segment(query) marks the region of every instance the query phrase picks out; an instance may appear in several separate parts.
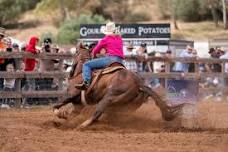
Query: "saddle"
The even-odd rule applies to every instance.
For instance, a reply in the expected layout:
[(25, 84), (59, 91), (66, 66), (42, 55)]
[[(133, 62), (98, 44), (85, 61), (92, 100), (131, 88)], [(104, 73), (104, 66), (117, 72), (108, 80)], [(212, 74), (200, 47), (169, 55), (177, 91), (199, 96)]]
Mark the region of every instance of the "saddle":
[(88, 94), (92, 89), (98, 81), (101, 76), (107, 74), (109, 74), (122, 69), (126, 69), (125, 66), (119, 63), (115, 62), (116, 63), (113, 63), (109, 66), (103, 69), (101, 69), (93, 71), (92, 76), (91, 84), (90, 85), (86, 91), (86, 94)]
[(122, 69), (126, 69), (125, 66), (121, 65), (123, 64), (118, 63), (114, 63), (112, 64), (108, 67), (106, 68), (93, 71), (92, 76), (92, 82), (88, 88), (87, 90), (82, 90), (81, 93), (81, 101), (84, 106), (88, 105), (88, 103), (86, 97), (88, 95), (95, 85), (99, 80), (102, 75), (109, 74)]

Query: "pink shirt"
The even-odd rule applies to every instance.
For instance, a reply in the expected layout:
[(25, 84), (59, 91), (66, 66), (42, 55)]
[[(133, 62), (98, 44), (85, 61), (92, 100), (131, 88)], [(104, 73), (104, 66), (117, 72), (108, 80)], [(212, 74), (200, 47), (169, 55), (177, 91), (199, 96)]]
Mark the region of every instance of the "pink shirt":
[(107, 35), (102, 39), (101, 39), (94, 49), (93, 48), (92, 52), (95, 57), (97, 53), (99, 53), (102, 48), (105, 48), (106, 50), (106, 54), (110, 56), (117, 56), (123, 58), (124, 58), (123, 49), (123, 42), (121, 36), (117, 35)]

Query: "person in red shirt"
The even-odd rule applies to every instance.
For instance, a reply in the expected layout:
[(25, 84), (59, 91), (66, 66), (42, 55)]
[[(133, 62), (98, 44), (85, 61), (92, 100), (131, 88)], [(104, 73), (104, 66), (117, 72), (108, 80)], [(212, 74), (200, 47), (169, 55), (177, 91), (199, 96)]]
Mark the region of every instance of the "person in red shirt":
[[(28, 44), (25, 49), (25, 52), (29, 52), (35, 54), (39, 52), (40, 51), (36, 49), (36, 46), (39, 40), (38, 37), (34, 36), (32, 37), (31, 37)], [(34, 70), (36, 65), (36, 61), (33, 57), (33, 59), (29, 58), (26, 58), (24, 62), (25, 62), (25, 67), (24, 71), (29, 72), (35, 71)], [(33, 79), (27, 79), (26, 81), (25, 90), (35, 90), (35, 80)]]
[[(32, 37), (31, 37), (29, 42), (27, 46), (26, 47), (25, 52), (29, 52), (35, 54), (39, 52), (36, 48), (36, 46), (39, 41), (38, 37), (34, 36)], [(26, 60), (25, 58), (25, 71), (33, 71), (35, 67), (36, 63), (36, 60), (35, 59), (31, 59), (27, 58)]]

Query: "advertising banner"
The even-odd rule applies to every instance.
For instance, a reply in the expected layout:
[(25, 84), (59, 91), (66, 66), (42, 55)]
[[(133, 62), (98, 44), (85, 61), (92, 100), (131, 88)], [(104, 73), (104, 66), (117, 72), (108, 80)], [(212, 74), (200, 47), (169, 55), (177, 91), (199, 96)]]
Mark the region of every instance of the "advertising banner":
[[(128, 39), (136, 38), (137, 39), (142, 38), (146, 39), (153, 38), (163, 38), (170, 39), (171, 34), (170, 24), (116, 24), (117, 28), (120, 32), (121, 33), (123, 38)], [(101, 26), (106, 26), (102, 24), (81, 24), (80, 27), (80, 39), (95, 39), (95, 38), (99, 39), (104, 37), (104, 34), (101, 33)]]

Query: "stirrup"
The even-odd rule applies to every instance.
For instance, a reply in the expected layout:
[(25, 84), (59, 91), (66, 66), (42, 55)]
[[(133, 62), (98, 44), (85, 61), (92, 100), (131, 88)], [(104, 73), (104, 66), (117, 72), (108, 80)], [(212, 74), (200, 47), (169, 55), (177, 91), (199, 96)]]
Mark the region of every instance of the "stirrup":
[(90, 86), (85, 82), (84, 82), (80, 84), (76, 84), (75, 87), (76, 88), (80, 90), (85, 90)]

